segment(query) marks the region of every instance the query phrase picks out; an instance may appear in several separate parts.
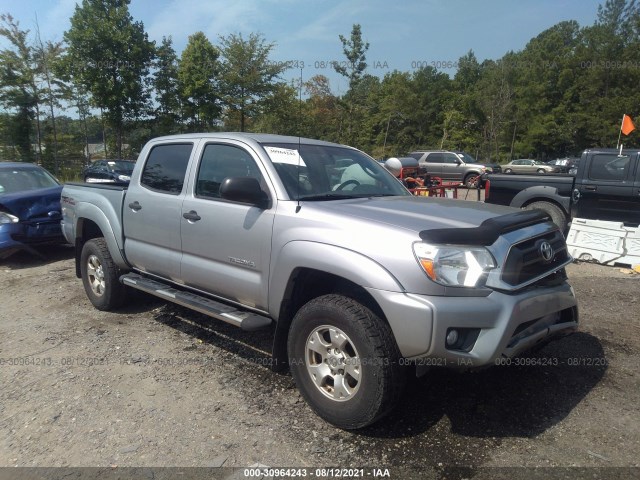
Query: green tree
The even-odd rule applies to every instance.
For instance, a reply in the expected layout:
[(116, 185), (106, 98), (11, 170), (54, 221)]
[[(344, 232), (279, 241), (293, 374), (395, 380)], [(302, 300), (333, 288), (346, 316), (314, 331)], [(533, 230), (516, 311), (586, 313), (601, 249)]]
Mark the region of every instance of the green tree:
[(17, 117), (10, 122), (10, 130), (15, 139), (13, 143), (20, 158), (29, 161), (33, 158), (31, 145), (32, 121), (36, 121), (36, 142), (40, 159), (42, 153), (39, 104), (40, 100), (40, 90), (37, 84), (38, 67), (33, 49), (28, 40), (29, 31), (20, 29), (19, 22), (8, 14), (1, 14), (0, 19), (0, 37), (4, 37), (11, 46), (0, 51), (0, 103), (10, 110), (15, 111)]
[(309, 117), (308, 114), (309, 106), (300, 101), (298, 93), (299, 91), (295, 85), (290, 85), (283, 83), (279, 83), (275, 85), (274, 90), (271, 95), (264, 100), (263, 105), (262, 113), (256, 117), (254, 125), (255, 131), (268, 133), (297, 136), (308, 136)]
[(64, 49), (62, 42), (43, 42), (40, 33), (39, 25), (36, 18), (36, 44), (33, 50), (36, 61), (39, 76), (42, 80), (43, 86), (41, 90), (41, 96), (42, 100), (49, 108), (49, 119), (51, 126), (52, 137), (53, 141), (51, 147), (46, 149), (46, 158), (45, 165), (50, 167), (52, 162), (52, 168), (57, 176), (60, 172), (60, 163), (58, 155), (58, 144), (56, 118), (56, 110), (62, 107), (61, 100), (64, 96), (64, 86), (62, 81), (56, 77), (55, 72), (56, 67), (62, 60)]
[(130, 0), (82, 0), (82, 4), (76, 6), (71, 22), (71, 28), (63, 34), (68, 46), (66, 65), (73, 80), (83, 86), (91, 95), (96, 106), (102, 109), (109, 126), (114, 130), (116, 137), (116, 155), (122, 156), (123, 135), (126, 121), (138, 118), (145, 112), (149, 105), (148, 77), (155, 50), (154, 44), (149, 41), (142, 22), (134, 21), (129, 12)]
[(305, 103), (307, 107), (306, 116), (309, 120), (308, 131), (307, 135), (311, 135), (319, 139), (331, 141), (339, 141), (338, 126), (339, 115), (338, 98), (331, 91), (329, 79), (323, 75), (315, 75), (303, 84), (304, 90), (308, 97)]
[(361, 26), (358, 24), (354, 24), (352, 30), (349, 40), (342, 35), (338, 35), (342, 45), (344, 54), (347, 59), (346, 65), (339, 62), (334, 62), (334, 67), (335, 71), (349, 79), (350, 88), (354, 88), (362, 78), (367, 67), (366, 58), (366, 53), (369, 47), (369, 43), (362, 40)]
[[(440, 145), (445, 117), (445, 112), (449, 109), (456, 109), (455, 103), (452, 98), (455, 92), (452, 81), (447, 74), (438, 71), (433, 66), (427, 66), (414, 71), (412, 78), (412, 86), (417, 96), (415, 108), (409, 113), (409, 117), (416, 125), (416, 136), (413, 148), (418, 147), (434, 148)], [(464, 117), (470, 118), (466, 111)]]
[(178, 69), (179, 90), (183, 108), (183, 116), (191, 130), (211, 129), (219, 118), (221, 110), (218, 79), (220, 71), (219, 51), (207, 38), (203, 32), (197, 32), (189, 37), (187, 46), (182, 53)]
[(276, 92), (283, 93), (283, 87), (277, 84), (278, 77), (286, 68), (286, 64), (269, 61), (269, 56), (275, 45), (271, 43), (267, 43), (261, 35), (252, 33), (248, 39), (244, 39), (241, 34), (232, 34), (220, 38), (220, 45), (222, 60), (221, 77), (222, 89), (224, 93), (223, 100), (228, 114), (237, 114), (239, 118), (239, 125), (240, 131), (245, 131), (247, 118), (251, 118), (259, 112), (264, 101)]
[(180, 118), (180, 93), (178, 75), (178, 59), (172, 44), (172, 37), (163, 37), (161, 44), (156, 51), (156, 58), (154, 62), (154, 70), (152, 83), (155, 91), (156, 108), (154, 112), (158, 133), (163, 135), (167, 134), (174, 133)]
[(363, 41), (360, 24), (354, 24), (349, 39), (339, 34), (339, 39), (342, 45), (343, 52), (347, 60), (345, 64), (334, 62), (335, 71), (349, 80), (349, 91), (341, 100), (340, 105), (344, 113), (340, 130), (345, 142), (351, 144), (355, 144), (360, 134), (361, 121), (364, 113), (364, 104), (369, 92), (364, 88), (360, 88), (367, 68), (366, 53), (369, 47), (369, 43)]

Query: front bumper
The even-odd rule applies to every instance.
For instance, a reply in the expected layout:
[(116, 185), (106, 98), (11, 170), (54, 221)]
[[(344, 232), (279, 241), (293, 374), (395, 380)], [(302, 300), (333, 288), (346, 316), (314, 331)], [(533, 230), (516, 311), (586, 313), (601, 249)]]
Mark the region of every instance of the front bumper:
[[(557, 287), (531, 287), (519, 292), (508, 294), (496, 291), (485, 297), (442, 297), (417, 295), (368, 289), (382, 309), (391, 327), (403, 357), (415, 360), (417, 364), (465, 368), (480, 368), (495, 364), (502, 358), (515, 356), (550, 338), (575, 331), (578, 326), (578, 313), (577, 304), (572, 287), (566, 281)], [(447, 345), (447, 335), (454, 328), (464, 339), (453, 345)]]
[(45, 221), (23, 222), (8, 224), (0, 224), (0, 258), (5, 258), (21, 250), (31, 250), (32, 246), (62, 243), (66, 243), (61, 230), (59, 220), (52, 221), (49, 220)]

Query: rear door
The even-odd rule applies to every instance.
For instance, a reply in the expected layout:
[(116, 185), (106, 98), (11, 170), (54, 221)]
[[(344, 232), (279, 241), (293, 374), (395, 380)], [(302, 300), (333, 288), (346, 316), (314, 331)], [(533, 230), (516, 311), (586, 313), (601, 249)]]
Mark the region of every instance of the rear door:
[(640, 223), (640, 197), (638, 190), (638, 155), (619, 155), (615, 153), (594, 153), (587, 161), (585, 165), (586, 171), (582, 171), (582, 177), (577, 186), (580, 195), (578, 202), (574, 204), (574, 216), (581, 218), (622, 222), (635, 225)]
[(443, 154), (440, 152), (434, 152), (427, 155), (423, 164), (422, 164), (426, 169), (428, 174), (434, 176), (441, 177), (442, 173), (443, 161)]
[(186, 184), (185, 179), (194, 146), (194, 142), (184, 141), (175, 141), (155, 145), (151, 147), (143, 167), (135, 173), (127, 192), (123, 209), (123, 223), (125, 238), (125, 249), (128, 260), (134, 266), (142, 271), (180, 282), (181, 238), (180, 234), (182, 205), (185, 195)]
[(458, 156), (452, 153), (442, 153), (443, 161), (442, 165), (441, 178), (447, 180), (458, 181), (462, 181), (463, 177), (463, 170), (464, 170), (461, 166), (461, 162)]
[(221, 183), (228, 177), (253, 177), (258, 179), (264, 191), (273, 199), (274, 195), (267, 182), (255, 152), (242, 143), (229, 140), (208, 142), (202, 146), (196, 171), (183, 204), (180, 218), (182, 237), (182, 277), (187, 285), (236, 302), (262, 310), (267, 310), (269, 266), (270, 262), (272, 229), (274, 219), (275, 201), (270, 208), (262, 209), (254, 206), (220, 199), (219, 191)]
[(521, 173), (530, 174), (535, 173), (534, 162), (533, 160), (523, 160), (522, 163), (521, 169)]

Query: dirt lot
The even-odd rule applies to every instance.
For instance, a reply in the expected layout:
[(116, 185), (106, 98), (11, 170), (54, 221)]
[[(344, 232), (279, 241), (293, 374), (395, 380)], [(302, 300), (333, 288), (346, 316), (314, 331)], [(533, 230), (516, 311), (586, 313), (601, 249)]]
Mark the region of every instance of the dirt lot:
[(508, 477), (531, 478), (531, 470), (485, 469), (491, 467), (598, 467), (606, 470), (569, 470), (568, 476), (626, 475), (640, 471), (612, 467), (640, 467), (640, 275), (624, 274), (620, 269), (587, 264), (571, 265), (568, 272), (581, 306), (581, 332), (552, 343), (530, 357), (536, 365), (501, 366), (475, 373), (436, 371), (411, 382), (397, 411), (372, 428), (357, 432), (341, 432), (317, 418), (300, 398), (289, 375), (272, 373), (266, 366), (271, 338), (270, 331), (248, 334), (222, 323), (143, 295), (136, 295), (128, 307), (117, 313), (102, 313), (92, 308), (74, 272), (71, 248), (61, 247), (45, 250), (46, 261), (22, 253), (0, 263), (0, 466), (247, 466), (257, 464), (279, 467), (305, 466), (390, 468), (391, 478), (404, 478), (404, 472), (453, 478), (482, 478), (509, 471)]

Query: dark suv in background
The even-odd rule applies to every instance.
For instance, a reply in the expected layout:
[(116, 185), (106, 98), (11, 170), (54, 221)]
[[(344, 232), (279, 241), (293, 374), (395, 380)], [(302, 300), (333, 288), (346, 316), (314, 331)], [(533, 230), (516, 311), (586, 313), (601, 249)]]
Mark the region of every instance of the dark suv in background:
[(465, 152), (457, 152), (441, 150), (422, 150), (410, 152), (408, 155), (418, 160), (420, 167), (425, 168), (428, 174), (435, 176), (448, 181), (456, 181), (462, 183), (469, 188), (475, 188), (482, 185), (481, 177), (486, 171), (486, 166), (476, 163), (475, 159)]

